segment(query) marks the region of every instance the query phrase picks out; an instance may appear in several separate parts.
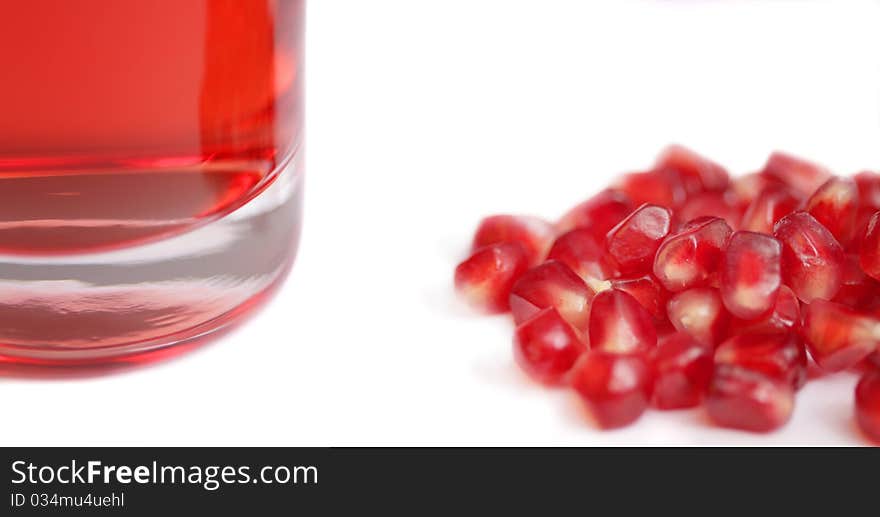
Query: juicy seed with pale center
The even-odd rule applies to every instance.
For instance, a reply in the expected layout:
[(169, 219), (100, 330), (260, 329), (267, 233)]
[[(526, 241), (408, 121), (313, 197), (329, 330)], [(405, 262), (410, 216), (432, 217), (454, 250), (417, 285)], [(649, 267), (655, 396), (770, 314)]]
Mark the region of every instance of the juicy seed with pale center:
[(578, 228), (584, 229), (592, 233), (596, 239), (602, 241), (610, 230), (632, 212), (635, 206), (630, 198), (622, 191), (611, 189), (606, 189), (571, 209), (557, 222), (556, 227), (558, 232), (566, 232)]
[(668, 291), (677, 292), (693, 287), (707, 285), (716, 273), (725, 243), (732, 232), (730, 227), (723, 219), (715, 217), (704, 217), (690, 222), (678, 233), (667, 237), (658, 249), (654, 260), (653, 271), (655, 276)]
[(553, 245), (547, 256), (547, 260), (556, 260), (566, 265), (589, 285), (605, 280), (611, 277), (613, 273), (613, 267), (609, 264), (605, 256), (604, 243), (596, 240), (591, 230), (583, 228), (577, 228), (560, 236)]
[(694, 407), (700, 404), (708, 388), (713, 369), (713, 358), (711, 348), (699, 343), (688, 334), (678, 331), (665, 339), (650, 353), (654, 375), (654, 385), (652, 399), (653, 406), (664, 410)]
[(736, 366), (761, 373), (767, 376), (789, 384), (796, 389), (800, 388), (806, 381), (807, 367), (807, 358), (805, 349), (798, 337), (792, 334), (776, 333), (764, 334), (741, 334), (725, 341), (716, 348), (714, 357), (716, 364), (724, 364)]
[(800, 200), (792, 194), (788, 188), (777, 184), (772, 184), (758, 194), (745, 211), (740, 223), (740, 229), (750, 231), (764, 233), (772, 233), (775, 223), (798, 207)]
[(652, 374), (649, 362), (643, 353), (622, 354), (593, 349), (583, 355), (572, 372), (571, 383), (600, 428), (615, 428), (629, 425), (640, 417), (648, 406), (651, 396)]
[(859, 209), (859, 193), (857, 183), (852, 178), (834, 177), (823, 184), (807, 201), (804, 209), (809, 213), (821, 224), (828, 229), (843, 246), (848, 245), (854, 237)]
[(496, 215), (485, 218), (481, 221), (475, 233), (472, 244), (473, 251), (489, 245), (501, 243), (518, 243), (523, 246), (528, 254), (530, 262), (533, 266), (541, 261), (552, 243), (556, 232), (552, 224), (538, 217), (521, 215)]
[(470, 257), (458, 265), (455, 271), (455, 289), (474, 308), (488, 312), (503, 312), (509, 309), (509, 297), (511, 289), (518, 278), (528, 269), (529, 259), (527, 252), (518, 244), (505, 244), (489, 245), (478, 250)]
[(720, 270), (720, 291), (725, 307), (736, 317), (749, 320), (753, 320), (767, 315), (773, 310), (781, 284), (781, 245), (777, 239), (767, 235), (746, 231), (733, 233), (722, 256)]
[(706, 400), (706, 409), (711, 419), (719, 426), (755, 432), (769, 432), (782, 426), (790, 419), (794, 405), (794, 391), (790, 384), (776, 380), (745, 368), (724, 364), (716, 365)]
[(590, 347), (597, 349), (622, 353), (653, 348), (657, 342), (657, 334), (652, 317), (636, 299), (626, 292), (613, 288), (601, 292), (593, 299), (590, 316), (589, 331)]
[(670, 321), (677, 330), (688, 333), (699, 342), (708, 346), (715, 346), (725, 334), (730, 317), (723, 305), (718, 290), (713, 288), (694, 288), (677, 294), (670, 299), (667, 305), (667, 311)]
[(831, 175), (829, 171), (822, 166), (792, 155), (780, 152), (774, 152), (769, 158), (764, 167), (762, 174), (780, 180), (805, 198), (814, 193)]
[(587, 331), (590, 301), (593, 296), (592, 290), (573, 272), (565, 265), (557, 261), (548, 261), (527, 271), (516, 281), (510, 292), (510, 308), (517, 326), (532, 317), (541, 310), (550, 307), (555, 307), (563, 318), (581, 332)]
[(828, 371), (839, 371), (853, 366), (877, 349), (880, 338), (880, 319), (862, 313), (838, 303), (815, 299), (805, 310), (802, 332), (806, 346), (817, 365)]
[(560, 383), (586, 348), (576, 332), (559, 314), (555, 308), (549, 307), (539, 312), (532, 318), (517, 327), (514, 337), (514, 358), (525, 372), (539, 382), (547, 384), (556, 384)]
[(656, 252), (662, 241), (669, 233), (671, 227), (672, 213), (667, 209), (656, 205), (644, 204), (608, 232), (606, 239), (606, 248), (609, 255), (613, 260), (622, 275), (636, 275), (650, 272)]
[(831, 233), (812, 216), (805, 212), (795, 212), (779, 220), (774, 229), (774, 235), (782, 245), (781, 261), (783, 280), (803, 302), (809, 303), (816, 299), (829, 300), (835, 297), (842, 284), (845, 255), (843, 249)]

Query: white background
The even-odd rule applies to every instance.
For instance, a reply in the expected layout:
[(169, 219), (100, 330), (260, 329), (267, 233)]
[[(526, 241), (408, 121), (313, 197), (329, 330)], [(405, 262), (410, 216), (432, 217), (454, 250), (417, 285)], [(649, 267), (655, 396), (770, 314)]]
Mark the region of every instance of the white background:
[(594, 430), (571, 393), (535, 386), (516, 369), (510, 354), (511, 323), (505, 318), (472, 315), (451, 293), (451, 275), (480, 216), (495, 212), (528, 212), (554, 217), (606, 184), (615, 173), (646, 166), (661, 147), (672, 141), (685, 143), (743, 173), (757, 168), (774, 147), (808, 155), (842, 173), (880, 166), (880, 3), (865, 1), (755, 1), (415, 0), (311, 0), (308, 33), (308, 174), (305, 230), (300, 255), (291, 277), (273, 302), (237, 331), (182, 358), (139, 369), (53, 379), (0, 376), (2, 445), (359, 445), (862, 444), (851, 417), (854, 376), (845, 373), (810, 383), (799, 395), (793, 421), (779, 433), (756, 435), (710, 428), (699, 410), (669, 413), (649, 412), (634, 426), (613, 433)]

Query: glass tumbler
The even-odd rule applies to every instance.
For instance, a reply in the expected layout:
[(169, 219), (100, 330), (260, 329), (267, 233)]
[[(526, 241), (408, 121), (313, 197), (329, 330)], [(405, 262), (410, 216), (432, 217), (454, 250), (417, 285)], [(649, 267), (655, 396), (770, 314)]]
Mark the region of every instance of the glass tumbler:
[(6, 0), (0, 10), (0, 361), (68, 364), (130, 358), (207, 335), (243, 315), (283, 279), (295, 255), (300, 226), (304, 0)]

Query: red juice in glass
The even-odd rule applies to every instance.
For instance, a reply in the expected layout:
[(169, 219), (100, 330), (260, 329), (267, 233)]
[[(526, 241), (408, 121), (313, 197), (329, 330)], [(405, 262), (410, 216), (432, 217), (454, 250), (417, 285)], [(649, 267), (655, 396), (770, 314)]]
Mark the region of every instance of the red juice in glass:
[(198, 338), (225, 325), (252, 305), (283, 278), (295, 254), (300, 223), (304, 0), (13, 0), (5, 3), (0, 25), (0, 356), (16, 361), (78, 362), (135, 355)]

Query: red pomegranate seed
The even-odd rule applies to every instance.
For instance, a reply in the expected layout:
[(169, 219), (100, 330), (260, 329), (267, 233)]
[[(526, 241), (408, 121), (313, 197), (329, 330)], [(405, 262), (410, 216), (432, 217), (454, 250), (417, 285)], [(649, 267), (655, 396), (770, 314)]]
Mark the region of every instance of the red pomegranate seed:
[(654, 275), (668, 291), (677, 292), (693, 287), (707, 285), (717, 271), (723, 248), (732, 230), (723, 219), (715, 217), (705, 217), (690, 222), (678, 233), (667, 237), (657, 250), (653, 266)]
[(730, 192), (703, 192), (690, 197), (682, 204), (675, 214), (679, 220), (690, 221), (702, 217), (712, 216), (724, 219), (732, 229), (738, 228), (745, 210)]
[(853, 308), (861, 308), (871, 304), (880, 298), (880, 283), (876, 280), (866, 275), (859, 264), (859, 256), (854, 254), (848, 254), (845, 259), (843, 270), (842, 283), (841, 288), (833, 300)]
[(880, 370), (874, 370), (864, 374), (860, 380), (855, 391), (855, 407), (856, 419), (860, 428), (867, 437), (880, 444)]
[(713, 288), (693, 288), (674, 295), (667, 304), (668, 317), (676, 329), (689, 334), (704, 345), (713, 346), (720, 342), (726, 332), (730, 316), (724, 307), (718, 290)]
[(740, 222), (740, 229), (749, 231), (765, 233), (772, 233), (774, 224), (786, 215), (797, 209), (801, 201), (793, 195), (787, 187), (771, 186), (761, 192), (747, 208)]
[(630, 173), (623, 176), (616, 184), (616, 188), (624, 192), (633, 202), (637, 206), (644, 204), (652, 204), (673, 207), (677, 207), (686, 200), (688, 194), (683, 181), (678, 174), (670, 170), (651, 170), (653, 171)]
[(845, 255), (841, 246), (830, 232), (807, 212), (795, 212), (781, 219), (775, 226), (774, 235), (782, 244), (781, 262), (783, 279), (801, 300), (808, 303), (817, 299), (830, 300), (836, 295), (842, 283)]
[(880, 340), (880, 320), (834, 302), (815, 300), (806, 307), (805, 311), (802, 331), (805, 343), (811, 356), (818, 366), (827, 371), (839, 371), (853, 366), (866, 357), (876, 349)]
[(529, 254), (530, 262), (535, 264), (541, 261), (552, 243), (555, 236), (555, 230), (552, 224), (542, 219), (531, 216), (505, 215), (496, 215), (485, 218), (481, 221), (475, 233), (472, 245), (474, 251), (488, 245), (500, 243), (520, 243)]
[(670, 230), (672, 216), (668, 209), (656, 205), (644, 204), (608, 232), (606, 243), (607, 251), (622, 275), (636, 275), (648, 273), (651, 269), (656, 252), (662, 241), (666, 237)]
[(773, 310), (768, 316), (758, 319), (746, 320), (738, 318), (732, 318), (729, 327), (729, 336), (751, 333), (774, 333), (795, 332), (800, 329), (800, 302), (791, 289), (783, 285), (779, 290)]
[(782, 152), (775, 152), (770, 156), (763, 169), (763, 174), (781, 181), (792, 188), (804, 198), (813, 194), (831, 175), (829, 171), (822, 166)]
[(860, 264), (863, 271), (872, 278), (880, 280), (880, 210), (870, 218), (864, 236), (861, 241)]
[(785, 184), (779, 180), (767, 176), (760, 173), (751, 173), (734, 178), (730, 187), (730, 191), (741, 206), (743, 210), (754, 202), (763, 191), (769, 188), (777, 188), (781, 187), (785, 188)]
[(719, 426), (757, 432), (769, 432), (782, 426), (790, 419), (794, 404), (794, 392), (791, 385), (750, 370), (726, 364), (721, 364), (716, 366), (706, 400), (707, 415)]
[(714, 359), (716, 364), (727, 364), (755, 371), (770, 377), (790, 384), (793, 388), (798, 389), (806, 382), (807, 366), (807, 358), (804, 346), (794, 334), (769, 333), (767, 334), (742, 334), (731, 338), (722, 343), (715, 351)]
[(537, 381), (547, 384), (558, 384), (571, 369), (578, 358), (586, 349), (575, 330), (561, 317), (555, 308), (548, 307), (517, 327), (514, 338), (514, 356), (516, 361), (524, 371)]
[(606, 189), (568, 211), (557, 223), (556, 227), (558, 232), (565, 232), (577, 228), (583, 228), (590, 231), (600, 241), (604, 240), (607, 232), (621, 221), (636, 208), (631, 199), (622, 191), (611, 189)]
[(869, 171), (864, 171), (855, 175), (854, 179), (857, 185), (859, 193), (859, 208), (855, 228), (855, 235), (850, 245), (849, 249), (858, 253), (861, 244), (861, 240), (864, 236), (871, 218), (877, 210), (880, 210), (880, 174)]
[(643, 353), (621, 354), (593, 349), (584, 354), (576, 365), (572, 373), (571, 384), (582, 399), (598, 425), (603, 428), (613, 428), (625, 426), (637, 420), (647, 407), (651, 396), (652, 378), (650, 366)]
[(662, 170), (672, 170), (678, 173), (684, 180), (686, 184), (692, 184), (695, 186), (688, 188), (689, 192), (702, 191), (717, 191), (725, 189), (728, 185), (730, 180), (728, 172), (720, 165), (681, 145), (671, 145), (662, 152), (655, 165), (655, 169)]
[(456, 289), (469, 304), (477, 309), (489, 312), (503, 312), (509, 309), (509, 297), (511, 289), (517, 279), (529, 269), (529, 258), (521, 245), (504, 243), (487, 246), (478, 250), (470, 257), (457, 266), (454, 280)]
[(657, 334), (652, 317), (635, 298), (623, 291), (615, 289), (602, 290), (592, 301), (589, 326), (589, 340), (591, 348), (623, 353), (653, 348), (657, 342)]
[(722, 256), (720, 268), (720, 291), (725, 307), (736, 317), (749, 320), (753, 320), (767, 315), (773, 310), (781, 283), (781, 245), (778, 240), (768, 235), (747, 231), (738, 231), (731, 236)]
[(880, 208), (880, 174), (872, 171), (862, 171), (852, 177), (856, 183), (859, 193), (859, 221), (867, 215), (869, 217)]
[(856, 417), (867, 435), (880, 442), (880, 206), (880, 173), (862, 172), (850, 179), (831, 176), (823, 167), (783, 153), (772, 154), (762, 171), (732, 180), (722, 166), (676, 144), (663, 151), (651, 171), (627, 174), (613, 188), (599, 193), (568, 211), (555, 225), (531, 216), (498, 215), (483, 219), (474, 237), (472, 256), (456, 267), (455, 288), (476, 307), (495, 312), (509, 308), (518, 326), (513, 340), (515, 360), (533, 378), (547, 385), (570, 381), (601, 427), (619, 427), (635, 421), (650, 403), (661, 409), (692, 407), (703, 401), (711, 418), (721, 426), (757, 431), (775, 430), (791, 418), (794, 392), (809, 378), (849, 368), (866, 373), (856, 390)]
[(713, 371), (713, 358), (711, 348), (699, 343), (686, 333), (677, 332), (662, 341), (650, 354), (654, 377), (652, 404), (659, 409), (665, 410), (694, 407), (700, 404), (707, 390)]
[(855, 234), (859, 205), (859, 198), (858, 187), (853, 179), (838, 177), (833, 177), (819, 187), (816, 191), (807, 201), (805, 205), (805, 210), (812, 215), (815, 219), (832, 233), (841, 245), (846, 246), (851, 242)]
[(764, 321), (769, 324), (775, 329), (779, 330), (784, 329), (799, 329), (801, 321), (801, 303), (793, 291), (788, 286), (782, 285), (779, 291), (774, 309), (769, 318), (765, 320), (759, 320), (758, 322)]
[(872, 171), (862, 171), (854, 176), (854, 180), (858, 188), (860, 205), (869, 208), (873, 211), (880, 209), (880, 174)]
[(522, 324), (541, 310), (550, 307), (555, 307), (563, 318), (578, 330), (584, 333), (588, 327), (590, 301), (594, 294), (581, 279), (565, 265), (557, 261), (548, 261), (525, 272), (514, 284), (511, 290), (509, 303), (516, 325)]
[(556, 260), (566, 265), (590, 286), (594, 286), (599, 282), (610, 278), (614, 272), (614, 268), (607, 261), (605, 254), (604, 242), (598, 241), (590, 230), (583, 228), (577, 228), (566, 233), (559, 237), (553, 245), (548, 255), (547, 260)]
[(861, 205), (857, 217), (857, 221), (855, 225), (854, 236), (846, 250), (851, 253), (859, 253), (861, 249), (863, 240), (866, 235), (870, 221), (876, 210)]
[(626, 292), (635, 298), (652, 316), (656, 322), (663, 322), (668, 321), (666, 310), (666, 306), (670, 295), (651, 274), (639, 277), (623, 279), (616, 279), (611, 281), (611, 286), (616, 289)]

